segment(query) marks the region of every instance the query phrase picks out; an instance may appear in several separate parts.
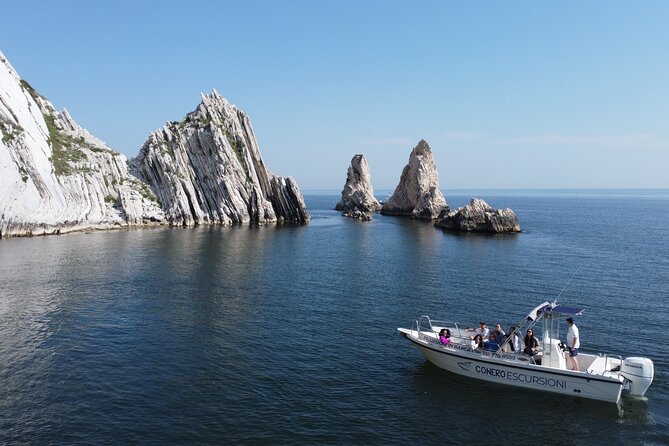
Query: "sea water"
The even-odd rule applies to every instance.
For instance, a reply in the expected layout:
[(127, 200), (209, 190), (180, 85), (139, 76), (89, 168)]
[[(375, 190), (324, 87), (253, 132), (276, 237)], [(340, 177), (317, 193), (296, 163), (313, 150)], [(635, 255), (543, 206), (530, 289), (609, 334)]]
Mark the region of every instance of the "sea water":
[[(304, 226), (166, 228), (101, 232), (0, 240), (0, 444), (474, 444), (669, 444), (669, 190), (648, 191), (444, 191), (449, 204), (461, 207), (473, 195), (487, 200), (494, 208), (511, 207), (518, 214), (524, 233), (512, 235), (476, 235), (445, 232), (428, 222), (375, 214), (371, 223), (346, 219), (333, 209), (339, 194), (305, 195), (313, 220)], [(655, 362), (655, 380), (644, 398), (623, 398), (619, 406), (486, 383), (453, 375), (428, 363), (396, 330), (422, 315), (473, 326), (481, 320), (509, 327), (539, 303), (559, 297), (561, 303), (587, 308), (578, 321), (582, 351), (649, 357)]]

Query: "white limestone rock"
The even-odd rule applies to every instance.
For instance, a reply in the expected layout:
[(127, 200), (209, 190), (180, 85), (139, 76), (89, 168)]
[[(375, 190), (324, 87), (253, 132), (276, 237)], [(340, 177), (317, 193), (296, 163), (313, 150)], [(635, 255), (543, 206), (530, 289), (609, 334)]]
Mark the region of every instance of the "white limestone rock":
[(1, 52), (0, 55), (0, 188), (0, 236), (35, 235), (66, 232), (80, 229), (125, 227), (164, 221), (164, 215), (147, 185), (128, 173), (125, 156), (115, 152), (76, 123), (66, 110), (57, 112), (51, 103), (40, 95), (26, 82), (22, 80)]
[(514, 212), (509, 208), (498, 210), (494, 209), (483, 200), (476, 198), (472, 198), (469, 204), (456, 210), (455, 212), (450, 212), (448, 208), (443, 211), (435, 222), (435, 226), (444, 228), (450, 230), (468, 232), (497, 233), (508, 233), (521, 232), (520, 224)]
[(161, 202), (167, 219), (174, 225), (191, 226), (202, 224), (216, 224), (227, 225), (249, 223), (261, 224), (286, 221), (291, 222), (305, 222), (310, 219), (304, 200), (294, 179), (276, 176), (269, 172), (262, 159), (250, 120), (247, 115), (214, 91), (209, 95), (202, 95), (202, 101), (196, 109), (179, 122), (171, 122), (151, 134), (136, 158), (130, 160), (131, 172), (150, 184)]
[(447, 205), (446, 201), (439, 187), (439, 180), (436, 165), (433, 159), (431, 149), (425, 140), (421, 140), (410, 154), (409, 162), (402, 171), (400, 181), (393, 194), (382, 206), (381, 213), (392, 215), (405, 215), (421, 219), (435, 219)]
[(369, 214), (358, 209), (352, 209), (354, 210), (343, 211), (342, 216), (359, 220), (364, 221), (371, 221), (372, 218)]
[(363, 154), (356, 154), (352, 159), (347, 172), (347, 179), (341, 194), (341, 200), (336, 204), (335, 209), (343, 211), (344, 213), (358, 210), (362, 212), (373, 212), (378, 211), (382, 208), (379, 202), (375, 197), (371, 183), (371, 177), (368, 163)]

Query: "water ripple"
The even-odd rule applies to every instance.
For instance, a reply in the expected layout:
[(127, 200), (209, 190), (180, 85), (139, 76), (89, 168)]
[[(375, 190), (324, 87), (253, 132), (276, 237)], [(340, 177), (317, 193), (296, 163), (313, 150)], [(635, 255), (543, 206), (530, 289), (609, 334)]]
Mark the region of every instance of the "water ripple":
[[(635, 201), (628, 197), (494, 196), (490, 201), (515, 208), (526, 232), (508, 237), (461, 236), (435, 229), (429, 223), (376, 215), (370, 224), (344, 219), (330, 209), (338, 197), (308, 196), (315, 221), (304, 227), (289, 226), (141, 230), (0, 241), (0, 273), (4, 279), (0, 303), (0, 381), (0, 442), (15, 444), (383, 444), (438, 442), (457, 445), (478, 442), (523, 443), (519, 436), (531, 418), (534, 432), (551, 432), (550, 444), (663, 444), (669, 442), (669, 347), (655, 340), (660, 326), (668, 320), (669, 232), (665, 219), (669, 206), (666, 196), (651, 196)], [(656, 379), (645, 400), (624, 399), (621, 408), (503, 387), (450, 375), (424, 361), (395, 331), (420, 314), (471, 324), (483, 318), (510, 326), (534, 303), (556, 297), (578, 267), (578, 272), (560, 300), (589, 308), (579, 325), (588, 349), (632, 355), (647, 355), (655, 361)], [(465, 202), (467, 197), (449, 197), (450, 203)], [(491, 422), (496, 413), (505, 415), (503, 422)]]

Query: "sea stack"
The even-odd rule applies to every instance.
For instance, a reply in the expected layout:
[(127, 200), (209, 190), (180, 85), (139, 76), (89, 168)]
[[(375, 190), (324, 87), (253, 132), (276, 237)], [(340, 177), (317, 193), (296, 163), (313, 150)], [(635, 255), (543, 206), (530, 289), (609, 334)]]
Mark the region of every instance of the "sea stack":
[(290, 177), (286, 178), (274, 175), (267, 169), (262, 159), (251, 123), (247, 115), (213, 90), (211, 94), (202, 96), (202, 100), (196, 110), (190, 113), (181, 121), (168, 123), (162, 128), (152, 133), (142, 148), (138, 156), (130, 161), (131, 171), (151, 185), (161, 202), (167, 218), (174, 225), (191, 226), (201, 224), (217, 224), (226, 225), (248, 223), (296, 222), (301, 223), (310, 220), (303, 197), (296, 182)]
[(335, 209), (343, 211), (345, 216), (350, 216), (356, 218), (360, 218), (366, 212), (375, 212), (381, 210), (381, 205), (374, 195), (371, 183), (371, 178), (369, 166), (365, 157), (361, 154), (357, 154), (352, 159), (347, 172), (347, 179), (341, 194), (341, 198), (340, 202), (336, 204)]
[(510, 208), (498, 210), (494, 209), (483, 200), (476, 198), (472, 198), (469, 204), (456, 210), (455, 212), (449, 212), (448, 208), (443, 210), (436, 221), (435, 226), (450, 230), (466, 232), (495, 233), (512, 233), (521, 232), (520, 224), (514, 212)]
[(165, 217), (155, 196), (149, 186), (128, 172), (125, 156), (116, 152), (77, 124), (66, 110), (56, 111), (53, 105), (17, 74), (4, 55), (0, 52), (0, 237), (13, 236), (55, 234), (84, 229), (106, 229), (164, 222)]
[(425, 140), (421, 140), (411, 152), (408, 163), (403, 170), (399, 183), (389, 200), (382, 205), (381, 213), (391, 215), (404, 215), (422, 219), (435, 219), (447, 205), (446, 201), (439, 188), (438, 172), (432, 156), (431, 148)]

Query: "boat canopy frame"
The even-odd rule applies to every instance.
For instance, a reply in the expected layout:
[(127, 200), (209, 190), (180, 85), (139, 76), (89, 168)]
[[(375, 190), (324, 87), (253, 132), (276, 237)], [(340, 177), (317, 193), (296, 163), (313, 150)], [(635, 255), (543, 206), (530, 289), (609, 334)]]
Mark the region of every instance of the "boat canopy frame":
[[(582, 315), (585, 309), (578, 307), (565, 306), (557, 303), (557, 301), (551, 302), (546, 301), (536, 307), (528, 313), (527, 317), (521, 320), (515, 327), (514, 334), (521, 337), (523, 330), (534, 329), (534, 326), (541, 322), (542, 324), (542, 350), (546, 350), (550, 351), (549, 345), (552, 339), (560, 339), (560, 327), (559, 322), (561, 318), (565, 316), (570, 317)], [(507, 336), (504, 342), (500, 347), (501, 350), (506, 344), (511, 342), (511, 336)]]

